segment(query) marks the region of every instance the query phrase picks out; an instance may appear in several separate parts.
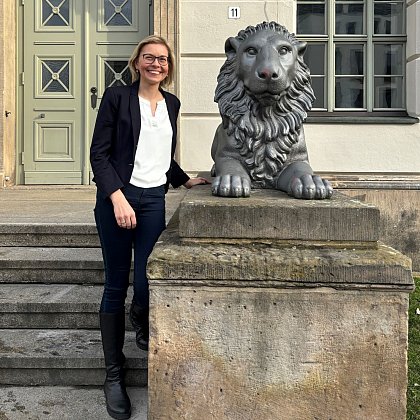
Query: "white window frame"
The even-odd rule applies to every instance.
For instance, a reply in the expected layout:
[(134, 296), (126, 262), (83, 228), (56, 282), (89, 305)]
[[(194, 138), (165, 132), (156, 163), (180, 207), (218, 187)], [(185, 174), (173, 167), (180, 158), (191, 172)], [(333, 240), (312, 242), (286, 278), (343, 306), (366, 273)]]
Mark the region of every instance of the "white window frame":
[[(392, 35), (388, 34), (374, 35), (374, 4), (382, 1), (366, 0), (311, 0), (298, 0), (296, 4), (325, 4), (325, 30), (326, 34), (322, 35), (301, 34), (297, 33), (298, 39), (311, 43), (325, 45), (324, 82), (324, 108), (313, 108), (314, 111), (333, 113), (342, 112), (358, 112), (367, 113), (382, 112), (398, 114), (406, 111), (407, 102), (406, 93), (406, 45), (407, 41), (406, 28), (406, 2), (402, 0), (394, 0), (402, 5), (402, 34)], [(358, 43), (364, 46), (364, 108), (335, 108), (335, 78), (341, 76), (335, 74), (335, 44)], [(402, 108), (374, 108), (374, 84), (375, 80), (374, 69), (374, 44), (402, 44), (403, 63), (401, 75), (403, 79), (402, 88)], [(357, 3), (364, 4), (364, 35), (342, 34), (335, 34), (335, 4), (347, 4), (353, 4)]]

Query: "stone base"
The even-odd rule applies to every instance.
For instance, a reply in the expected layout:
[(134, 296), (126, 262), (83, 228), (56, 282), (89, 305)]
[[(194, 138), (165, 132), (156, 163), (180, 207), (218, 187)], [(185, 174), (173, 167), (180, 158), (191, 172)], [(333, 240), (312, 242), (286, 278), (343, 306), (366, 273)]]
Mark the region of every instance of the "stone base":
[(405, 419), (406, 377), (407, 313), (408, 299), (405, 293), (347, 291), (339, 293), (332, 288), (287, 290), (283, 289), (178, 287), (153, 288), (151, 295), (152, 308), (150, 321), (152, 326), (149, 360), (149, 420), (186, 419), (258, 419), (281, 420), (320, 419)]
[[(179, 222), (175, 216), (153, 251), (148, 266), (150, 285), (149, 420), (224, 419), (228, 420), (381, 419), (404, 419), (406, 407), (407, 366), (406, 362), (408, 293), (413, 289), (410, 260), (398, 252), (379, 243), (371, 247), (351, 247), (351, 238), (335, 238), (333, 232), (325, 243), (306, 241), (288, 244), (280, 239), (236, 238), (230, 243), (215, 230), (217, 238), (196, 239), (180, 234)], [(186, 196), (180, 208), (196, 209), (203, 214), (203, 207), (193, 194)], [(328, 206), (315, 206), (309, 215), (314, 221), (319, 212), (329, 212)], [(219, 198), (221, 206), (238, 205), (238, 201)], [(308, 202), (296, 200), (293, 204), (297, 213), (300, 205), (308, 209)], [(205, 218), (188, 213), (195, 221)], [(377, 232), (373, 228), (368, 238), (376, 237)], [(208, 220), (215, 220), (210, 207)], [(349, 220), (343, 220), (343, 226), (350, 226)], [(370, 239), (363, 238), (365, 246)], [(321, 214), (318, 218), (329, 219)], [(240, 210), (245, 215), (247, 208)]]

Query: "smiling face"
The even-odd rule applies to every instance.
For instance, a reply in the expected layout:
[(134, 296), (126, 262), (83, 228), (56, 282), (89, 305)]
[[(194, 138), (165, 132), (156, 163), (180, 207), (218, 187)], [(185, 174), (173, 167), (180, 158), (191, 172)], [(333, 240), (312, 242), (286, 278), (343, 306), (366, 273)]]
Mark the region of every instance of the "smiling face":
[(146, 63), (143, 57), (144, 54), (149, 54), (157, 57), (162, 56), (168, 57), (169, 53), (165, 45), (161, 44), (146, 44), (140, 51), (139, 55), (135, 63), (135, 68), (138, 70), (142, 84), (155, 85), (159, 86), (162, 81), (168, 76), (170, 62), (163, 66), (156, 59), (153, 63), (149, 64)]

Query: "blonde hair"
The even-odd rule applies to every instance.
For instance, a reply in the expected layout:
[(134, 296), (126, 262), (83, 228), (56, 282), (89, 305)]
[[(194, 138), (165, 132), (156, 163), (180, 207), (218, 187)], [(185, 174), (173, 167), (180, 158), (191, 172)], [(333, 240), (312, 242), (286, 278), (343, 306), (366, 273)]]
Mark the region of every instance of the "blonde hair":
[(134, 50), (130, 58), (128, 63), (132, 78), (133, 83), (139, 79), (139, 75), (135, 66), (136, 62), (138, 59), (143, 48), (144, 47), (149, 44), (156, 44), (163, 45), (167, 48), (168, 52), (168, 74), (166, 78), (160, 83), (161, 86), (166, 87), (172, 83), (174, 75), (174, 61), (175, 61), (173, 53), (167, 41), (163, 38), (159, 36), (154, 35), (150, 35), (139, 42), (139, 43)]

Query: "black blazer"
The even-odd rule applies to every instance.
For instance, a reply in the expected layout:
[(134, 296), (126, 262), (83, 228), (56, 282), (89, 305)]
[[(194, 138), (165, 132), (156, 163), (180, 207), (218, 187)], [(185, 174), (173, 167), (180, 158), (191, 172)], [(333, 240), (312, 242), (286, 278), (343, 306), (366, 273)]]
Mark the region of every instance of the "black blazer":
[[(139, 80), (130, 86), (109, 87), (105, 91), (99, 109), (94, 130), (90, 152), (90, 161), (94, 176), (93, 180), (99, 189), (108, 196), (115, 191), (129, 184), (134, 166), (134, 162), (141, 126), (140, 108), (138, 96)], [(177, 129), (177, 119), (180, 107), (180, 102), (177, 97), (165, 91), (161, 90), (167, 106), (170, 121), (173, 131), (170, 168), (166, 174), (167, 180), (164, 191), (167, 191), (169, 182), (176, 188), (188, 181), (189, 177), (173, 159), (176, 147)]]

